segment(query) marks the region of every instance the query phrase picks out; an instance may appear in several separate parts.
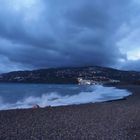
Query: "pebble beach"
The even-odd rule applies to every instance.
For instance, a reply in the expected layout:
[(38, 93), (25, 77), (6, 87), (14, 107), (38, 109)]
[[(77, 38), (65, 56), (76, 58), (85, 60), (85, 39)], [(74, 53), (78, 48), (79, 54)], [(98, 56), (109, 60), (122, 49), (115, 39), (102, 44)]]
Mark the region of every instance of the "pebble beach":
[(99, 103), (94, 103), (79, 105), (64, 106), (58, 107), (53, 107), (25, 109), (8, 110), (4, 111), (0, 111), (0, 140), (139, 140), (140, 138), (140, 86), (128, 85), (130, 86), (120, 86), (117, 88), (126, 89), (133, 93), (133, 94), (125, 99), (121, 100), (112, 101)]

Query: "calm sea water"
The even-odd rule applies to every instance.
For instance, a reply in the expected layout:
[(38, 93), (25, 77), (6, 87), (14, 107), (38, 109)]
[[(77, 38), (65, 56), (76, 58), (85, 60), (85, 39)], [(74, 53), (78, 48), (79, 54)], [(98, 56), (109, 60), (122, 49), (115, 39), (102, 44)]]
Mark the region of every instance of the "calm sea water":
[(78, 85), (57, 85), (37, 84), (0, 84), (0, 110), (14, 109), (17, 108), (29, 108), (36, 104), (40, 105), (41, 107), (50, 106), (59, 106), (77, 104), (81, 104), (107, 101), (111, 100), (120, 99), (130, 95), (132, 94), (126, 90), (118, 89), (114, 87), (106, 87), (99, 85), (94, 86), (90, 86), (84, 85), (86, 86)]

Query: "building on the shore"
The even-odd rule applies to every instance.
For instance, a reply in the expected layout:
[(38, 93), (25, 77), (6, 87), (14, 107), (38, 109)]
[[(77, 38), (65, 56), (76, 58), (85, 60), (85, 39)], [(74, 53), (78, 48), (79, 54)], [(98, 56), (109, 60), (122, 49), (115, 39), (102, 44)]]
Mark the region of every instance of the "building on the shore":
[(82, 78), (78, 78), (78, 84), (81, 85), (92, 85), (99, 84), (99, 82), (91, 80), (87, 80)]
[(103, 84), (114, 83), (118, 83), (121, 81), (117, 80), (106, 78), (101, 77), (97, 78), (97, 77), (93, 79), (85, 79), (87, 78), (83, 79), (81, 76), (79, 79), (78, 77), (78, 84), (81, 85), (92, 85)]

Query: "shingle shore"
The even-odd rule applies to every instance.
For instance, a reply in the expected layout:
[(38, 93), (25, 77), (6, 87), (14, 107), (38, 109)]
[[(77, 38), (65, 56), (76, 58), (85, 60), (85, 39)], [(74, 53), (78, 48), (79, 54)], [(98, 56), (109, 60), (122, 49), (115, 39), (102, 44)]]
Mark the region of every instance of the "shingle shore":
[(57, 107), (53, 108), (49, 107), (48, 108), (32, 109), (14, 110), (4, 111), (0, 111), (0, 140), (140, 140), (140, 86), (123, 86), (119, 88), (123, 88), (128, 89), (133, 92), (133, 95), (128, 97), (126, 100), (123, 100), (108, 102), (92, 104), (79, 105), (75, 106)]

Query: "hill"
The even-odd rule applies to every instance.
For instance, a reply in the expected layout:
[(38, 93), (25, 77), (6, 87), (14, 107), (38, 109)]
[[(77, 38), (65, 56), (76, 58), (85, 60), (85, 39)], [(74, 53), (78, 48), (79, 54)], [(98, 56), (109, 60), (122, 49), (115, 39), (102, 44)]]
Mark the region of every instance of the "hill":
[(43, 69), (28, 71), (16, 71), (8, 73), (1, 74), (0, 77), (0, 82), (5, 82), (28, 83), (40, 83), (59, 84), (78, 84), (76, 83), (85, 84), (98, 84), (96, 83), (105, 84), (114, 83), (133, 84), (140, 84), (140, 72), (132, 71), (125, 71), (109, 68), (96, 66), (93, 66), (89, 67), (75, 67), (59, 68)]

